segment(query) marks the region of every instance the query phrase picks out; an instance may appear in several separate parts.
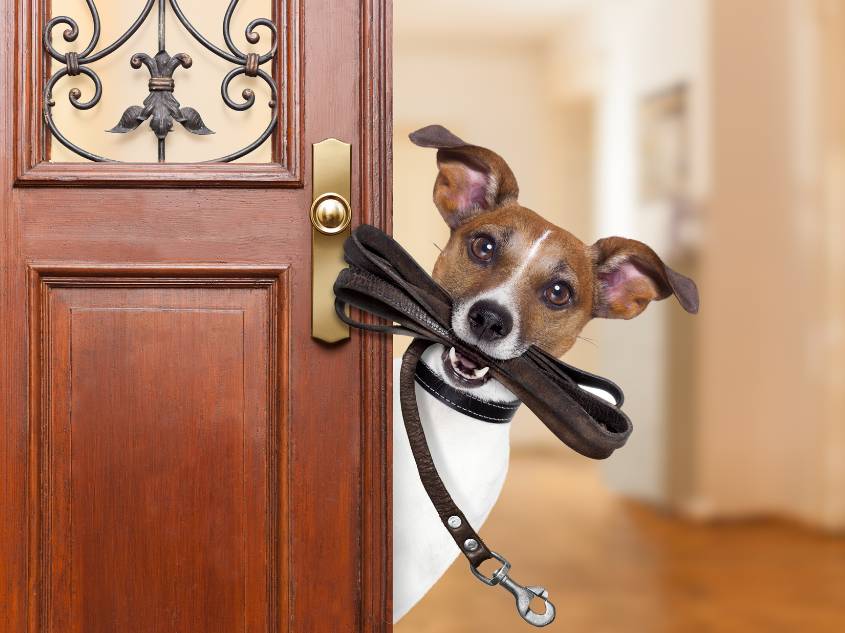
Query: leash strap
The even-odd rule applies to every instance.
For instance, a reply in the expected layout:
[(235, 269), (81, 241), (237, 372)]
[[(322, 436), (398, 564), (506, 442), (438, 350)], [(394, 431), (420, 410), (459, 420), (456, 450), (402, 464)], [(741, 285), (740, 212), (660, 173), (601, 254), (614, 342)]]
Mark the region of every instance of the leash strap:
[(413, 454), (422, 483), (444, 526), (474, 568), (492, 557), (491, 552), (455, 503), (439, 475), (433, 461), (419, 414), (415, 385), (415, 373), (423, 353), (431, 343), (416, 338), (403, 356), (400, 374), (400, 403), (405, 427)]
[[(400, 404), (407, 436), (422, 484), (444, 526), (470, 564), (470, 569), (474, 576), (488, 586), (501, 586), (514, 596), (518, 613), (527, 622), (539, 628), (552, 623), (556, 614), (555, 607), (548, 598), (548, 591), (542, 586), (524, 587), (510, 577), (511, 564), (503, 556), (489, 549), (451, 497), (435, 466), (420, 418), (415, 387), (415, 376), (424, 351), (429, 347), (430, 343), (421, 339), (415, 339), (404, 354), (400, 371)], [(497, 560), (501, 566), (488, 578), (479, 569), (480, 565), (491, 558)], [(534, 598), (540, 598), (545, 606), (543, 613), (534, 612), (529, 605)]]
[[(605, 458), (625, 443), (631, 431), (631, 422), (620, 409), (623, 399), (622, 390), (610, 381), (571, 366), (532, 346), (521, 357), (505, 360), (493, 359), (459, 339), (451, 330), (452, 301), (448, 294), (426, 273), (400, 245), (375, 227), (363, 225), (356, 228), (344, 246), (345, 259), (351, 265), (340, 273), (334, 285), (337, 313), (343, 321), (356, 328), (415, 337), (403, 358), (400, 374), (400, 403), (406, 431), (421, 481), (445, 528), (469, 562), (472, 574), (489, 586), (499, 585), (513, 594), (520, 617), (535, 626), (545, 626), (554, 620), (555, 610), (544, 587), (524, 587), (509, 577), (510, 563), (487, 546), (452, 499), (434, 464), (419, 414), (415, 388), (415, 373), (424, 351), (433, 341), (454, 348), (481, 365), (489, 367), (491, 374), (532, 410), (557, 437), (578, 452), (592, 458)], [(359, 322), (347, 314), (347, 305), (386, 319), (386, 325)], [(611, 394), (617, 402), (613, 405), (582, 389), (579, 385), (599, 388)], [(480, 564), (494, 558), (502, 565), (488, 578), (479, 569)], [(545, 613), (532, 612), (529, 602), (539, 596), (545, 603)]]

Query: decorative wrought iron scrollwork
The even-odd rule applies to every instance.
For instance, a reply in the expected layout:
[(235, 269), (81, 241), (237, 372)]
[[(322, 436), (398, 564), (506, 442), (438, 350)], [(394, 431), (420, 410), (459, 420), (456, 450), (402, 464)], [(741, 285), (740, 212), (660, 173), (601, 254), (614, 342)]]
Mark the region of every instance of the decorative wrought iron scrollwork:
[(142, 105), (134, 105), (127, 108), (116, 126), (108, 132), (125, 134), (134, 131), (147, 119), (158, 141), (158, 161), (166, 161), (166, 139), (176, 121), (192, 134), (207, 135), (215, 133), (206, 126), (199, 112), (191, 107), (182, 107), (173, 95), (176, 84), (174, 74), (177, 68), (190, 69), (193, 60), (187, 54), (179, 53), (172, 56), (166, 51), (165, 16), (169, 5), (179, 22), (192, 37), (211, 53), (235, 65), (223, 78), (221, 84), (221, 97), (229, 109), (241, 112), (252, 108), (256, 101), (255, 91), (248, 88), (242, 91), (243, 102), (235, 101), (229, 94), (230, 83), (237, 77), (259, 78), (269, 87), (271, 116), (267, 127), (252, 143), (235, 152), (207, 162), (229, 162), (247, 155), (263, 144), (273, 133), (279, 122), (278, 88), (273, 76), (261, 67), (276, 59), (279, 47), (279, 35), (275, 23), (267, 18), (255, 18), (245, 27), (244, 38), (252, 45), (261, 41), (260, 27), (268, 28), (271, 38), (269, 50), (263, 54), (242, 52), (232, 38), (232, 19), (240, 0), (230, 0), (223, 19), (223, 33), (227, 51), (205, 38), (190, 21), (176, 0), (147, 0), (133, 24), (112, 43), (96, 52), (101, 32), (100, 17), (94, 0), (85, 0), (94, 25), (91, 39), (82, 51), (59, 52), (53, 44), (53, 30), (60, 25), (66, 25), (62, 38), (70, 44), (79, 38), (79, 24), (69, 16), (55, 16), (45, 24), (43, 37), (44, 47), (48, 55), (64, 65), (47, 80), (44, 91), (44, 121), (52, 136), (72, 152), (94, 162), (116, 162), (77, 146), (58, 129), (52, 111), (55, 104), (53, 94), (56, 84), (65, 77), (83, 75), (91, 79), (95, 94), (84, 102), (80, 88), (72, 88), (67, 95), (71, 104), (77, 110), (89, 110), (99, 103), (103, 94), (102, 80), (89, 65), (116, 52), (140, 29), (157, 4), (158, 10), (158, 51), (154, 56), (144, 53), (136, 53), (130, 57), (130, 66), (136, 70), (144, 66), (150, 71), (149, 94)]

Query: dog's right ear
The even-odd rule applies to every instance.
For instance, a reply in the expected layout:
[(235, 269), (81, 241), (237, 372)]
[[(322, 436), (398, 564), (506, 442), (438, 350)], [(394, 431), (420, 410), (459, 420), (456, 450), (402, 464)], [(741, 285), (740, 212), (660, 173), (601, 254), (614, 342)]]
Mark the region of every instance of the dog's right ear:
[(451, 229), (455, 229), (471, 217), (496, 208), (517, 199), (519, 191), (517, 182), (507, 163), (496, 153), (488, 149), (467, 143), (440, 125), (430, 125), (409, 134), (410, 140), (418, 146), (436, 148), (439, 172), (434, 185), (433, 199), (442, 216)]

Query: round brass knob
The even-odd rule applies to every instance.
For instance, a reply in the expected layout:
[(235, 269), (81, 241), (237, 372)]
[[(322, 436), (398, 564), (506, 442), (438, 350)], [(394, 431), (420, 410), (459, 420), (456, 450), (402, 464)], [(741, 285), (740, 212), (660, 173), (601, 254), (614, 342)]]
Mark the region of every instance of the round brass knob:
[(352, 214), (350, 205), (343, 196), (333, 193), (327, 193), (318, 197), (312, 205), (310, 213), (311, 222), (316, 229), (324, 234), (331, 235), (339, 233), (346, 229), (350, 223)]

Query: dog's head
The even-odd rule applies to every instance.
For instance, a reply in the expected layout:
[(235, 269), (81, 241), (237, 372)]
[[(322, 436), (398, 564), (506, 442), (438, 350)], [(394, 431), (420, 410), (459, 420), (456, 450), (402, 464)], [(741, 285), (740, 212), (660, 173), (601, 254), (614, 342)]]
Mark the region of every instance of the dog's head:
[[(698, 293), (694, 281), (668, 268), (651, 248), (639, 241), (618, 237), (603, 238), (590, 246), (518, 203), (519, 185), (505, 160), (491, 150), (467, 143), (439, 125), (422, 128), (409, 136), (417, 146), (436, 148), (439, 172), (432, 192), (435, 204), (451, 230), (450, 238), (434, 266), (433, 276), (455, 300), (451, 326), (457, 336), (495, 358), (505, 359), (519, 356), (533, 344), (559, 357), (569, 350), (587, 321), (595, 317), (631, 319), (641, 313), (651, 301), (674, 295), (688, 313), (698, 311)], [(453, 358), (450, 364), (469, 385), (482, 383), (484, 374), (467, 359)]]

